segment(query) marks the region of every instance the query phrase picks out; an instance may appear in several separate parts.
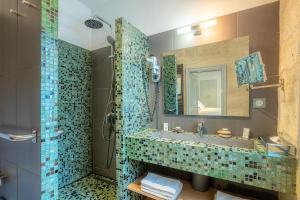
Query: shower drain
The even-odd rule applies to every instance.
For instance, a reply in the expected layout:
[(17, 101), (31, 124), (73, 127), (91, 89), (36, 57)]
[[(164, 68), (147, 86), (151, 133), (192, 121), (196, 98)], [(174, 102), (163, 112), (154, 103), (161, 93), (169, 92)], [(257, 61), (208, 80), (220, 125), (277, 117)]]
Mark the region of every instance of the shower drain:
[(100, 177), (97, 179), (100, 180), (111, 185), (116, 185), (115, 181), (104, 178)]

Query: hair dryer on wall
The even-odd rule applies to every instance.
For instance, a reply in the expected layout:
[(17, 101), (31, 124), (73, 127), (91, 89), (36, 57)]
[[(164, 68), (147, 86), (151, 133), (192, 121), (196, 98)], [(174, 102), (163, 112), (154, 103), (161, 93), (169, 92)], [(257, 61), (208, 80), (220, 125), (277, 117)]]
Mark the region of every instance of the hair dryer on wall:
[[(161, 72), (161, 68), (156, 57), (154, 55), (150, 55), (150, 57), (146, 59), (150, 64), (150, 68), (152, 72), (151, 76), (152, 78), (152, 80), (155, 86), (155, 98), (154, 107), (152, 113), (151, 111), (149, 103), (149, 99), (147, 97), (146, 100), (147, 100), (148, 108), (150, 119), (150, 121), (153, 121), (154, 114), (156, 113), (156, 126), (157, 130), (159, 128), (159, 124), (158, 120), (159, 116), (159, 98), (160, 88)], [(144, 89), (146, 98), (147, 96), (150, 94), (147, 94), (146, 85), (146, 83), (144, 83)], [(146, 74), (145, 72), (144, 74)]]
[(154, 55), (150, 55), (149, 59), (148, 57), (147, 60), (151, 65), (152, 75), (152, 81), (155, 83), (159, 82), (161, 78), (161, 68), (159, 64), (158, 63), (157, 59)]

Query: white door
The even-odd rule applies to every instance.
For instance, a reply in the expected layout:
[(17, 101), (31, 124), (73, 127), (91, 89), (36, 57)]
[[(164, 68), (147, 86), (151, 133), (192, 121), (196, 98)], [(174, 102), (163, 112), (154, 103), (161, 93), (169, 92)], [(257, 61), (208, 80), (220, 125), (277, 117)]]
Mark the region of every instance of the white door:
[(188, 91), (187, 89), (188, 114), (193, 115), (223, 115), (225, 110), (224, 105), (225, 97), (224, 93), (226, 81), (225, 83), (224, 78), (224, 69), (216, 67), (212, 67), (210, 68), (195, 68), (187, 70), (187, 81)]

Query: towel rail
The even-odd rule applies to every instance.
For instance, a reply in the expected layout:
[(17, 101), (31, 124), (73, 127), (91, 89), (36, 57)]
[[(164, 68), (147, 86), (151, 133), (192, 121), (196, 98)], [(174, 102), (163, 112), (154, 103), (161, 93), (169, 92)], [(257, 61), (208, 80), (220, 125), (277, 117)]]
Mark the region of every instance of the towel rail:
[(260, 86), (256, 86), (250, 85), (250, 88), (253, 90), (259, 89), (270, 88), (278, 87), (279, 88), (282, 90), (284, 90), (284, 79), (280, 79), (279, 83), (277, 84), (264, 85)]
[[(26, 133), (28, 132), (27, 130), (25, 135), (25, 131), (15, 130), (7, 131), (1, 131), (0, 129), (0, 139), (4, 139), (13, 142), (18, 142), (30, 140), (33, 142), (31, 143), (36, 143), (37, 141), (37, 132), (36, 130), (32, 130), (30, 133)], [(20, 132), (23, 134), (11, 134), (12, 131), (14, 131), (16, 133)]]

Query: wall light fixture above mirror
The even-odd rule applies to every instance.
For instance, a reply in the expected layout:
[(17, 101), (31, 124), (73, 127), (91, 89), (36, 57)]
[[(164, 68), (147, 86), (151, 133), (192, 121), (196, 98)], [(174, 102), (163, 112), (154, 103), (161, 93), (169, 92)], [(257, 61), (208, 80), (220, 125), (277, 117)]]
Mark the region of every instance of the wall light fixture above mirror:
[(177, 33), (178, 35), (182, 34), (193, 33), (194, 36), (197, 36), (202, 34), (204, 30), (217, 25), (217, 19), (212, 19), (207, 21), (201, 22), (197, 24), (187, 26), (177, 29)]

